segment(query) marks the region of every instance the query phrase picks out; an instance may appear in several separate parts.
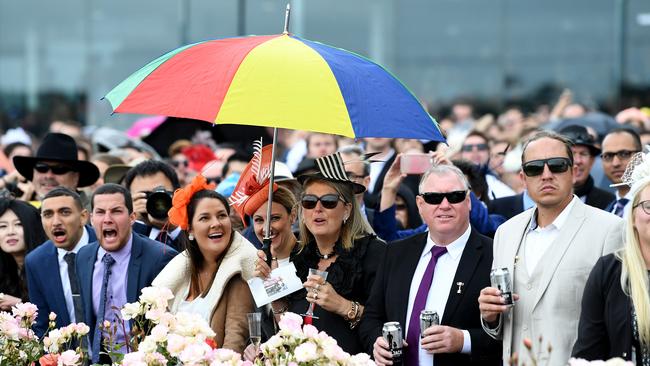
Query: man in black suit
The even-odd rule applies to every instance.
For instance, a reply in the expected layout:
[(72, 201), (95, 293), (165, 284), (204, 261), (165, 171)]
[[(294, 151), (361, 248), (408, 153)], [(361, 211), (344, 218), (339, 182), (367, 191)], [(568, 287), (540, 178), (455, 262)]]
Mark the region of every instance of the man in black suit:
[(569, 138), (573, 143), (572, 149), (574, 160), (574, 193), (584, 202), (588, 205), (602, 209), (605, 209), (615, 198), (614, 194), (601, 189), (594, 185), (594, 180), (590, 174), (593, 165), (597, 156), (601, 154), (601, 149), (596, 145), (595, 140), (584, 126), (576, 125), (570, 125), (560, 130), (559, 133)]
[[(437, 165), (423, 176), (417, 201), (419, 211), (430, 231), (393, 243), (388, 246), (382, 269), (378, 273), (360, 325), (360, 337), (378, 365), (384, 365), (393, 358), (382, 335), (382, 325), (388, 321), (397, 321), (401, 324), (406, 342), (404, 360), (406, 365), (499, 365), (501, 350), (500, 342), (493, 340), (482, 331), (477, 299), (483, 286), (489, 285), (492, 260), (492, 240), (473, 230), (469, 223), (469, 214), (471, 207), (468, 182), (462, 172), (453, 165)], [(440, 315), (441, 325), (435, 325), (425, 329), (419, 329), (419, 314), (424, 309), (436, 311)]]

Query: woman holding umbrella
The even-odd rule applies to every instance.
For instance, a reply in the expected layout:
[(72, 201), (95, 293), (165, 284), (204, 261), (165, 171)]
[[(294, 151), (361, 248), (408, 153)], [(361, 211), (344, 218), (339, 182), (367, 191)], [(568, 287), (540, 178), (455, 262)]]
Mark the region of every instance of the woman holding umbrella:
[[(251, 219), (253, 223), (253, 232), (259, 241), (263, 242), (267, 220), (269, 200), (269, 183), (272, 145), (267, 145), (263, 149), (261, 140), (254, 143), (255, 149), (254, 156), (244, 169), (230, 198), (231, 207), (238, 213), (245, 224)], [(296, 199), (293, 193), (287, 188), (274, 184), (274, 189), (271, 200), (270, 239), (271, 237), (270, 251), (272, 258), (271, 266), (274, 269), (287, 264), (292, 260), (297, 248), (297, 239), (292, 230), (297, 214)], [(262, 315), (262, 340), (265, 341), (277, 332), (277, 322), (273, 315), (273, 309), (270, 305), (262, 309), (258, 309)], [(267, 278), (271, 270), (266, 264), (262, 266), (257, 266), (253, 275), (262, 278)], [(255, 349), (252, 345), (246, 348), (245, 357), (250, 360), (256, 358)], [(266, 258), (261, 250), (260, 258)]]
[[(305, 313), (310, 304), (314, 304), (314, 318), (306, 317), (305, 322), (311, 321), (315, 327), (333, 337), (346, 352), (355, 353), (364, 351), (358, 339), (356, 327), (364, 311), (364, 305), (369, 296), (376, 273), (385, 251), (385, 243), (378, 239), (362, 216), (354, 195), (365, 190), (363, 186), (348, 180), (340, 154), (336, 153), (315, 160), (319, 170), (316, 174), (305, 175), (298, 178), (303, 186), (304, 192), (300, 202), (300, 233), (299, 252), (292, 258), (297, 270), (297, 274), (303, 281), (304, 289), (275, 302), (272, 308), (277, 317), (287, 310), (299, 314)], [(256, 269), (264, 274), (268, 269), (263, 259), (263, 253), (259, 253), (261, 258), (256, 262)], [(310, 270), (327, 271), (327, 280), (315, 275), (309, 275)]]

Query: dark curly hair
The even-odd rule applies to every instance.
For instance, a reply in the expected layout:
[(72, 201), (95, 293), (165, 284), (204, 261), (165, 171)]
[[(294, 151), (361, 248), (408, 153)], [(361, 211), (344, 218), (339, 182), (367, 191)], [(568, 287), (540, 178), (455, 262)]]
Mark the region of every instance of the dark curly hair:
[[(179, 241), (182, 247), (187, 250), (191, 265), (190, 268), (190, 293), (194, 296), (199, 296), (204, 297), (210, 289), (215, 273), (209, 283), (201, 294), (199, 290), (199, 273), (203, 268), (205, 260), (197, 244), (196, 240), (189, 240), (186, 232), (184, 230), (179, 237)], [(202, 190), (195, 193), (190, 200), (187, 206), (187, 215), (190, 229), (193, 225), (192, 220), (197, 207), (200, 201), (204, 199), (217, 199), (223, 204), (228, 215), (230, 215), (230, 207), (226, 198), (222, 195), (212, 190)], [(227, 251), (227, 247), (217, 261), (218, 265)], [(234, 235), (232, 231), (228, 247), (232, 242)]]

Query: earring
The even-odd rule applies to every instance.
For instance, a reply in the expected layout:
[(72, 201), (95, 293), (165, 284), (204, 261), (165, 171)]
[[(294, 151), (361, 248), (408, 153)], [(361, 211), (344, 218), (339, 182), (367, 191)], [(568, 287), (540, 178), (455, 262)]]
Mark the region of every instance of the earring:
[(188, 239), (192, 241), (193, 239), (194, 241), (194, 237), (192, 233), (191, 232), (188, 236)]
[(348, 217), (345, 217), (343, 220), (343, 224), (345, 225), (348, 219)]

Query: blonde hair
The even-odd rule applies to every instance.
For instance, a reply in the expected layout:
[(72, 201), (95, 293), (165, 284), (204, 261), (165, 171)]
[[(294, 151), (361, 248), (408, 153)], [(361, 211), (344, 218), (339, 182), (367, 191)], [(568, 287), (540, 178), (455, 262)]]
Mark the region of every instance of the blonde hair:
[[(315, 182), (321, 182), (335, 189), (336, 191), (347, 204), (351, 204), (351, 212), (349, 218), (344, 222), (342, 222), (340, 237), (341, 243), (344, 249), (349, 250), (353, 248), (354, 240), (365, 236), (369, 234), (374, 234), (373, 230), (362, 215), (351, 185), (344, 183), (339, 183), (316, 178), (307, 178), (303, 185), (305, 189), (311, 184)], [(300, 251), (310, 242), (314, 240), (314, 237), (305, 224), (302, 216), (303, 208), (298, 204), (300, 221), (299, 223), (300, 235)]]
[(634, 209), (639, 202), (641, 193), (650, 185), (650, 181), (638, 189), (634, 195), (628, 214), (625, 218), (625, 241), (623, 249), (615, 254), (622, 262), (621, 285), (624, 291), (631, 299), (637, 318), (639, 337), (640, 343), (647, 346), (650, 345), (650, 301), (648, 273), (640, 247), (638, 232), (634, 226), (634, 220), (635, 216)]

